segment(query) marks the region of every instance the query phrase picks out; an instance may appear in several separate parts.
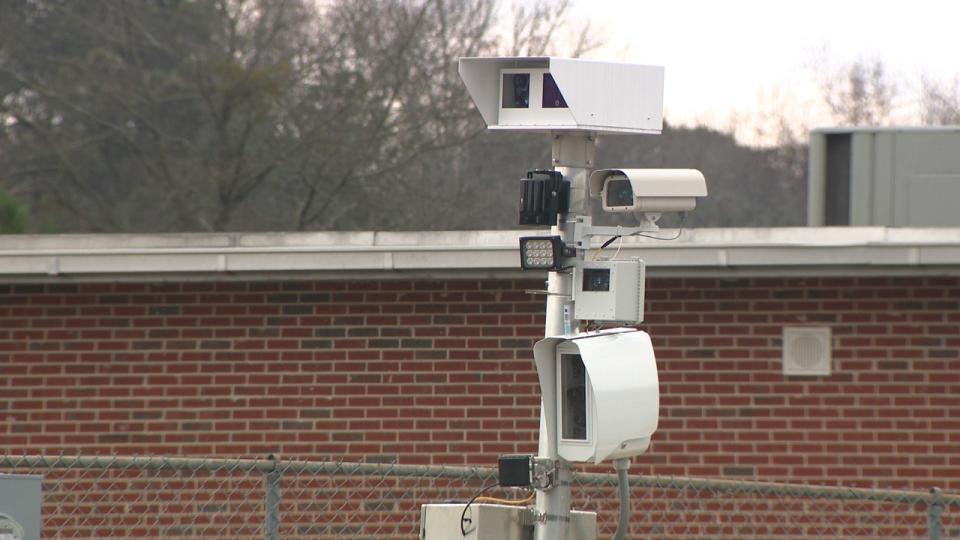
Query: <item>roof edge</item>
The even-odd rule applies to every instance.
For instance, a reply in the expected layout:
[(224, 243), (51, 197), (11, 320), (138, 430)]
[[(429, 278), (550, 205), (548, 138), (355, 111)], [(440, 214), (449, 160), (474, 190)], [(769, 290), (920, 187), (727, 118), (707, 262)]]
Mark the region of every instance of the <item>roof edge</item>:
[[(360, 276), (517, 275), (520, 237), (547, 233), (541, 230), (514, 231), (346, 232), (280, 233), (230, 233), (43, 235), (0, 236), (0, 281), (115, 278), (120, 279), (217, 279), (256, 276), (260, 278)], [(624, 238), (619, 257), (642, 257), (652, 272), (667, 271), (683, 273), (861, 273), (865, 270), (960, 272), (960, 228), (822, 227), (790, 228), (686, 229), (674, 241), (635, 237)], [(678, 231), (666, 230), (655, 236), (670, 238)]]

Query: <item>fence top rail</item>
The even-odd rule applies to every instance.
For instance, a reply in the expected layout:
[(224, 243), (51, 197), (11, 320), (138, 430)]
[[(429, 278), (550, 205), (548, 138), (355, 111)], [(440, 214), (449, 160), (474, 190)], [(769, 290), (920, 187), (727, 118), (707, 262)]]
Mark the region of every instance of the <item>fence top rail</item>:
[(0, 455), (0, 468), (68, 469), (73, 468), (109, 469), (184, 470), (192, 471), (209, 470), (236, 472), (273, 472), (372, 475), (404, 477), (424, 477), (465, 478), (470, 477), (485, 480), (497, 478), (497, 470), (492, 468), (470, 467), (401, 465), (396, 463), (363, 463), (340, 461), (317, 461), (268, 459), (208, 458), (142, 456), (90, 456)]
[[(888, 502), (940, 504), (947, 505), (960, 505), (960, 495), (945, 494), (938, 488), (933, 488), (928, 491), (861, 488), (852, 487), (780, 483), (751, 480), (736, 480), (675, 476), (630, 475), (630, 486), (680, 490), (705, 490), (723, 492), (750, 493), (761, 495), (771, 495), (826, 498), (842, 500), (867, 500)], [(581, 484), (606, 484), (615, 481), (615, 475), (597, 474), (577, 474), (576, 481)]]
[[(0, 468), (9, 469), (132, 469), (198, 471), (257, 472), (301, 473), (474, 479), (486, 481), (496, 479), (498, 472), (495, 468), (415, 465), (403, 465), (395, 463), (363, 463), (340, 461), (277, 460), (272, 456), (266, 459), (209, 458), (134, 456), (0, 455)], [(767, 495), (816, 497), (845, 500), (868, 500), (890, 502), (960, 505), (960, 495), (945, 494), (936, 488), (927, 491), (899, 490), (810, 485), (676, 476), (630, 475), (630, 485), (640, 487), (682, 490), (705, 490), (734, 493), (749, 493)], [(575, 473), (575, 483), (582, 485), (617, 485), (616, 475), (597, 473)]]

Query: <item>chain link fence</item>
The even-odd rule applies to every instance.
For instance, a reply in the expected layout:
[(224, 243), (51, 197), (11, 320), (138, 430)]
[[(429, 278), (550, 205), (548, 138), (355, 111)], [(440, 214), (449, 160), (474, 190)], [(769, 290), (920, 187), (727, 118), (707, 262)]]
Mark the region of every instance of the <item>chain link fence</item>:
[[(463, 502), (496, 480), (496, 469), (416, 466), (394, 464), (268, 460), (134, 457), (1, 456), (0, 472), (43, 475), (42, 538), (258, 539), (407, 539), (419, 537), (419, 505), (436, 502)], [(960, 538), (960, 497), (938, 492), (877, 490), (674, 477), (632, 476), (631, 526), (628, 537), (676, 539), (885, 538)], [(616, 528), (618, 505), (615, 474), (576, 474), (573, 489), (575, 508), (598, 512), (599, 538), (610, 537)], [(504, 496), (522, 498), (524, 494), (505, 492)], [(459, 531), (451, 531), (451, 538), (459, 538)]]

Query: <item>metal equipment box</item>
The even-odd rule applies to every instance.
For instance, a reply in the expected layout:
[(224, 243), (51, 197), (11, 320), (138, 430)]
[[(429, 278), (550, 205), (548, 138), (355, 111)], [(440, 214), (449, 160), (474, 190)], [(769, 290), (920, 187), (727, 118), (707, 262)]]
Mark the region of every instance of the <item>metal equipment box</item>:
[[(532, 540), (534, 528), (530, 508), (491, 504), (471, 504), (466, 515), (472, 521), (464, 527), (467, 532), (466, 536), (461, 536), (461, 519), (465, 504), (426, 504), (421, 507), (421, 521), (420, 540)], [(596, 514), (592, 512), (571, 511), (571, 522), (568, 540), (596, 540), (597, 529)]]
[(957, 202), (960, 197), (960, 127), (821, 128), (810, 133), (808, 189), (808, 226), (852, 226), (947, 227), (960, 226), (960, 214)]
[(29, 475), (7, 474), (0, 473), (0, 540), (40, 540), (40, 523), (42, 496), (42, 476), (36, 475)]
[(584, 261), (576, 266), (573, 273), (574, 288), (573, 293), (575, 319), (579, 320), (618, 321), (634, 324), (642, 322), (644, 317), (644, 306), (645, 264), (640, 259), (610, 261)]

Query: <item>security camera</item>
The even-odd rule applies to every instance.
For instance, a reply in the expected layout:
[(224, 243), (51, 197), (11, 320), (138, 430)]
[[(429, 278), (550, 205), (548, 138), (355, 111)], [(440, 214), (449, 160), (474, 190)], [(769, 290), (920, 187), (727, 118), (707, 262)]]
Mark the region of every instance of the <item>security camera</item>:
[(680, 212), (693, 210), (696, 205), (696, 197), (702, 197), (707, 195), (705, 179), (700, 171), (692, 169), (600, 169), (591, 173), (589, 182), (590, 196), (601, 199), (603, 210), (610, 212), (634, 212), (647, 213)]
[(659, 390), (656, 363), (650, 338), (646, 333), (630, 328), (618, 328), (600, 332), (544, 338), (535, 345), (534, 354), (547, 418), (557, 418), (556, 425), (548, 423), (547, 430), (558, 443), (558, 454), (568, 462), (599, 462), (630, 457), (644, 453), (657, 426), (659, 413)]

